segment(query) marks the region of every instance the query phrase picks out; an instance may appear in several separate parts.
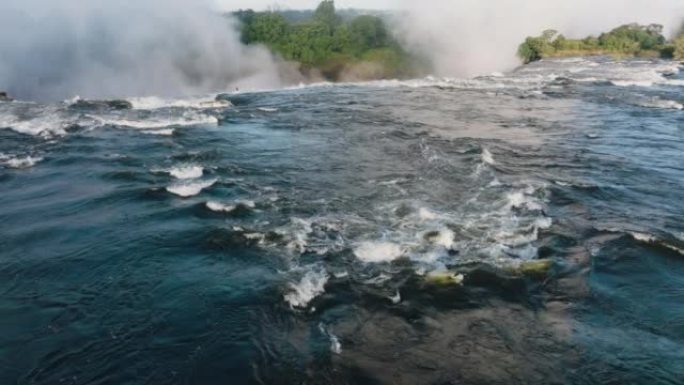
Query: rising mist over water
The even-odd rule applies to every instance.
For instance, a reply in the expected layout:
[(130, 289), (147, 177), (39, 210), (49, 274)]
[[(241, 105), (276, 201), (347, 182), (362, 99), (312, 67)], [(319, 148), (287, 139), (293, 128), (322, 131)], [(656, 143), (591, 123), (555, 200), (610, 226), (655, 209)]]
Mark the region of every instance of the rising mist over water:
[(235, 85), (258, 87), (277, 87), (280, 83), (275, 64), (269, 52), (259, 47), (245, 47), (240, 43), (238, 31), (231, 21), (215, 11), (204, 1), (178, 0), (97, 0), (3, 0), (0, 5), (0, 88), (22, 99), (64, 99), (77, 95), (90, 98), (101, 98), (140, 95), (173, 95), (224, 90)]
[(555, 29), (569, 36), (583, 37), (589, 34), (598, 34), (622, 24), (635, 22), (664, 24), (668, 32), (672, 33), (684, 17), (684, 0), (574, 0), (496, 0), (492, 1), (470, 0), (432, 0), (419, 2), (402, 0), (400, 7), (406, 10), (396, 26), (398, 32), (409, 49), (416, 51), (431, 59), (436, 76), (471, 76), (513, 69), (519, 62), (515, 55), (517, 47), (526, 36), (537, 35), (546, 29)]
[[(86, 98), (105, 98), (154, 95), (175, 96), (241, 88), (276, 88), (287, 83), (282, 77), (283, 68), (264, 47), (241, 45), (237, 23), (216, 11), (215, 2), (182, 0), (146, 0), (140, 1), (88, 0), (5, 0), (0, 5), (0, 88), (21, 99), (38, 100), (56, 100), (80, 96)], [(673, 0), (588, 1), (499, 0), (486, 2), (471, 0), (459, 1), (433, 0), (419, 3), (402, 0), (396, 6), (395, 31), (409, 50), (429, 58), (435, 75), (465, 77), (511, 69), (520, 63), (515, 56), (516, 47), (525, 37), (553, 27), (572, 37), (603, 31), (626, 22), (663, 23), (671, 31), (684, 13), (684, 2)]]

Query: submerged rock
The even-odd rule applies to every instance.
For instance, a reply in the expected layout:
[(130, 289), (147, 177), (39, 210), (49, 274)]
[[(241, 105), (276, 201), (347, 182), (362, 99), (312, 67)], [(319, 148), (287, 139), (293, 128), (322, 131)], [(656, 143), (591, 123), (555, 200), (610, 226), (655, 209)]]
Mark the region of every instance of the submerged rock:
[(436, 285), (440, 286), (457, 285), (462, 285), (464, 280), (464, 275), (448, 271), (437, 271), (427, 274), (425, 279), (428, 284)]
[(534, 260), (522, 262), (516, 267), (509, 269), (510, 272), (517, 275), (522, 275), (531, 278), (540, 279), (544, 279), (548, 276), (553, 264), (552, 260), (548, 259), (542, 259), (540, 260)]

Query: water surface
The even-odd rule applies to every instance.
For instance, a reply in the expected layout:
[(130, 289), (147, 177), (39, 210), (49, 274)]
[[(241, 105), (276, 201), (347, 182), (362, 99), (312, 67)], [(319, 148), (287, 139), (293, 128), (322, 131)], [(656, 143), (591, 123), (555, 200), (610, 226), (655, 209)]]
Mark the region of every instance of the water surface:
[(50, 104), (0, 103), (0, 228), (0, 382), (10, 384), (553, 384), (680, 384), (684, 382), (684, 81), (672, 62), (566, 59), (537, 63), (509, 73), (470, 79), (435, 79), (328, 85), (177, 100), (131, 98), (132, 106), (74, 100)]

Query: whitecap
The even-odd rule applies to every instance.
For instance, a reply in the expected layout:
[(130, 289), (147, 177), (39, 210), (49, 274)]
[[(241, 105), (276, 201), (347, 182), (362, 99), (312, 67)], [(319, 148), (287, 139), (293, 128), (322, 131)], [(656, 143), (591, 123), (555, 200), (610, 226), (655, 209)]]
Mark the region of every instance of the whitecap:
[(8, 167), (18, 169), (30, 168), (44, 159), (40, 157), (35, 157), (27, 156), (25, 157), (21, 157), (9, 158), (4, 162)]
[(211, 179), (213, 180), (198, 181), (190, 183), (186, 183), (174, 185), (167, 187), (166, 190), (171, 193), (179, 196), (185, 198), (195, 196), (202, 192), (201, 191), (214, 185), (218, 181), (215, 179)]
[(203, 167), (194, 165), (184, 165), (186, 166), (181, 166), (170, 169), (169, 172), (170, 175), (177, 179), (195, 179), (199, 178), (203, 176)]
[(638, 232), (628, 232), (634, 239), (640, 242), (651, 244), (658, 244), (662, 246), (678, 253), (684, 255), (684, 249), (683, 249), (668, 242), (659, 239), (655, 236), (651, 234), (644, 233)]
[(534, 198), (525, 195), (524, 192), (518, 191), (516, 192), (509, 193), (505, 196), (508, 202), (507, 206), (509, 209), (520, 208), (526, 208), (532, 211), (539, 211), (543, 209), (542, 205)]
[(181, 99), (167, 99), (153, 96), (151, 97), (140, 97), (127, 99), (132, 104), (134, 109), (149, 110), (174, 107), (181, 108), (192, 108), (196, 109), (209, 108), (218, 108), (231, 106), (230, 102), (226, 100), (217, 100), (212, 97), (197, 97)]
[(168, 136), (173, 136), (175, 130), (173, 129), (158, 129), (156, 130), (147, 130), (141, 131), (145, 134), (151, 135)]
[(242, 205), (248, 208), (252, 209), (256, 207), (256, 202), (255, 202), (251, 200), (238, 200), (234, 202), (237, 204)]
[(684, 104), (670, 100), (656, 99), (651, 101), (640, 104), (641, 106), (649, 108), (672, 109), (680, 110), (684, 109)]
[(320, 332), (328, 337), (330, 341), (330, 351), (335, 354), (340, 354), (342, 353), (342, 349), (341, 344), (338, 337), (336, 336), (321, 323), (320, 325), (319, 323), (319, 328)]
[(391, 296), (387, 298), (393, 303), (391, 304), (399, 304), (401, 301), (401, 295), (399, 291), (400, 290), (397, 290), (394, 296)]
[(623, 87), (651, 87), (655, 84), (654, 83), (653, 81), (649, 81), (629, 80), (615, 80), (611, 81), (611, 83), (616, 86)]
[(219, 120), (216, 117), (204, 114), (192, 112), (185, 112), (182, 116), (165, 118), (153, 117), (137, 120), (125, 118), (96, 118), (99, 122), (100, 126), (110, 125), (111, 126), (117, 126), (126, 128), (141, 129), (147, 131), (158, 129), (162, 129), (175, 126), (217, 125)]
[(26, 120), (20, 119), (12, 115), (0, 115), (0, 128), (9, 128), (14, 131), (22, 134), (45, 137), (66, 135), (66, 128), (69, 124), (69, 122), (65, 121), (58, 116), (55, 116), (56, 112), (37, 112), (40, 113), (45, 113), (45, 116), (41, 116)]
[(423, 220), (434, 220), (439, 218), (438, 214), (426, 208), (420, 208), (418, 212), (419, 217)]
[(278, 110), (277, 108), (261, 107), (259, 107), (258, 110), (264, 112), (272, 113), (273, 112), (277, 112)]
[(360, 244), (354, 249), (354, 253), (359, 260), (369, 263), (376, 263), (392, 261), (402, 256), (404, 252), (400, 246), (394, 243), (380, 241), (378, 242), (364, 242)]
[(329, 279), (327, 272), (322, 269), (314, 269), (306, 272), (299, 282), (289, 284), (289, 292), (284, 295), (285, 302), (288, 302), (291, 308), (305, 308), (317, 296), (325, 292), (325, 285)]
[(628, 232), (635, 240), (646, 243), (653, 243), (657, 241), (656, 237), (650, 234), (637, 232)]
[(454, 232), (449, 229), (442, 229), (438, 231), (429, 231), (423, 235), (423, 239), (431, 243), (436, 245), (440, 245), (447, 249), (451, 248), (454, 242), (455, 236)]
[(493, 156), (489, 150), (485, 148), (483, 148), (481, 156), (482, 161), (486, 164), (490, 165), (494, 165), (495, 163)]
[(218, 212), (224, 212), (228, 213), (233, 211), (237, 208), (233, 205), (225, 205), (218, 202), (210, 201), (205, 204), (207, 208), (213, 211)]
[(340, 279), (345, 278), (349, 276), (349, 274), (346, 270), (342, 270), (344, 271), (333, 272), (333, 276), (338, 279)]

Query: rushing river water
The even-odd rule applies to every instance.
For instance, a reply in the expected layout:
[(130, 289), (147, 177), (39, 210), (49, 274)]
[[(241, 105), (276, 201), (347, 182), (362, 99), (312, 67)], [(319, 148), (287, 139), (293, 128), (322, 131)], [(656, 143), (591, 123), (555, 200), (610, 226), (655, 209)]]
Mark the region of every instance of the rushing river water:
[(283, 90), (172, 100), (140, 98), (122, 102), (0, 103), (0, 230), (0, 384), (683, 384), (684, 376), (684, 79), (673, 62), (566, 59), (533, 64), (512, 72), (466, 80), (438, 79), (310, 86)]

